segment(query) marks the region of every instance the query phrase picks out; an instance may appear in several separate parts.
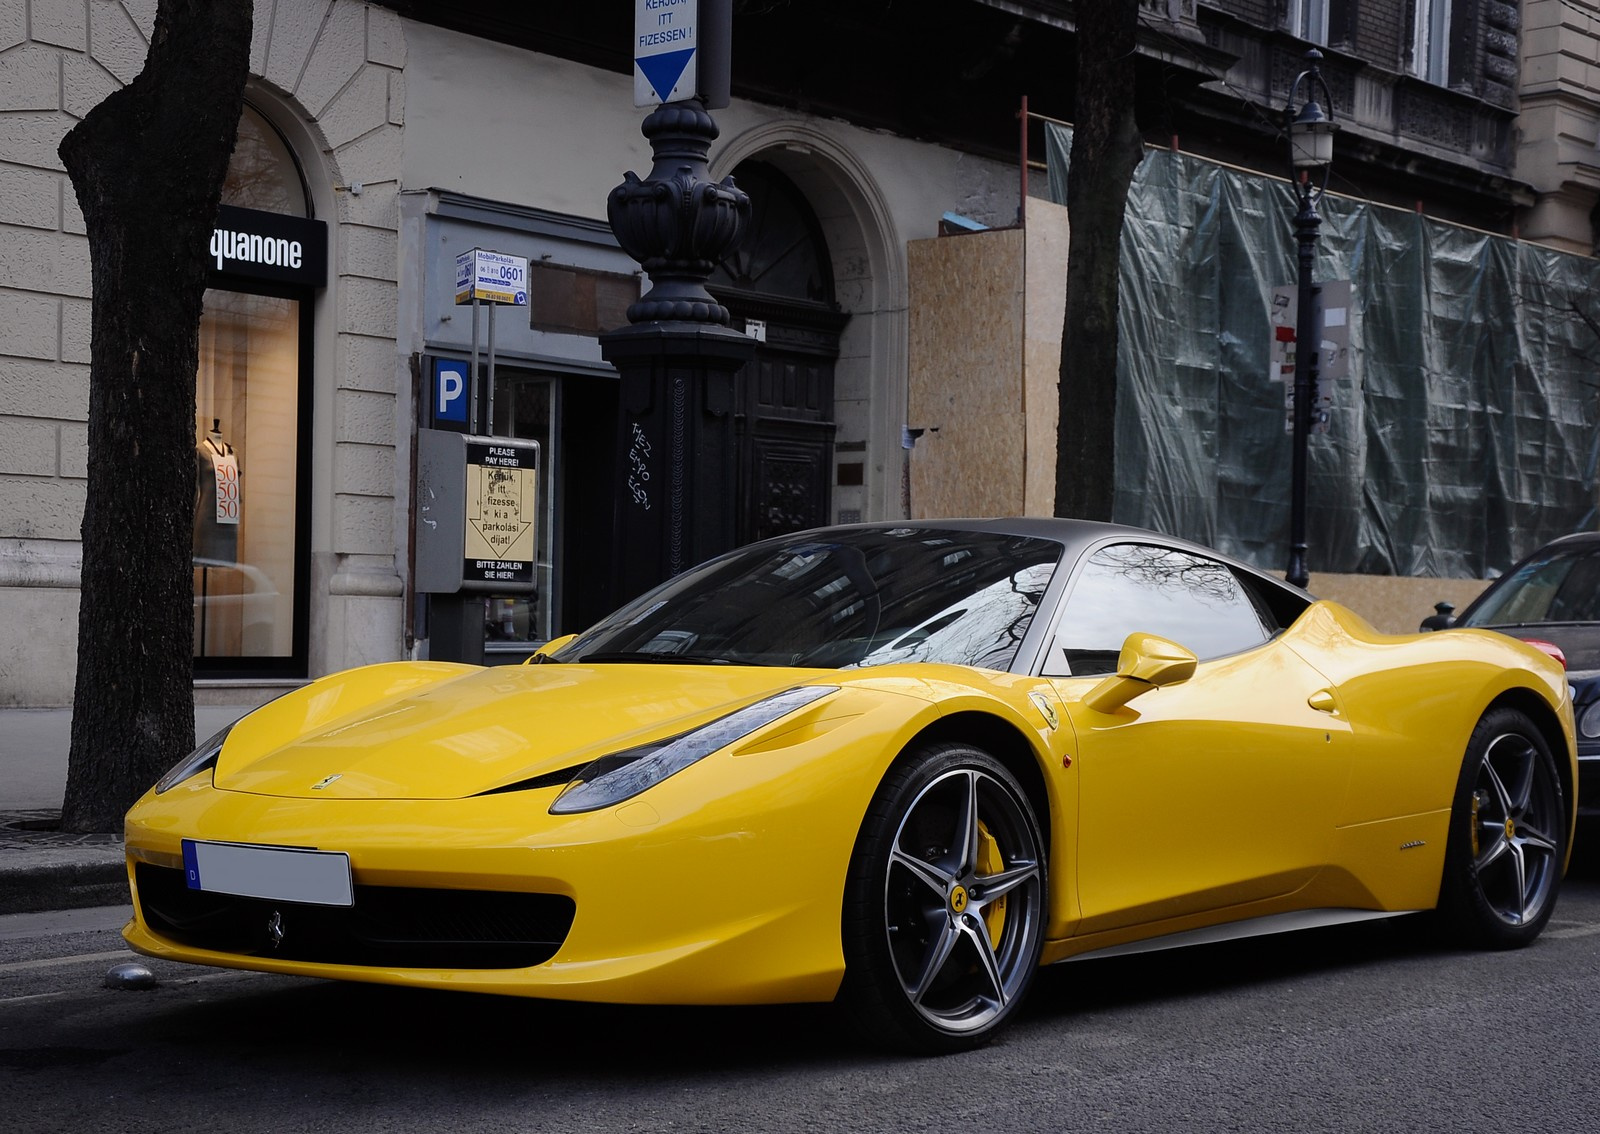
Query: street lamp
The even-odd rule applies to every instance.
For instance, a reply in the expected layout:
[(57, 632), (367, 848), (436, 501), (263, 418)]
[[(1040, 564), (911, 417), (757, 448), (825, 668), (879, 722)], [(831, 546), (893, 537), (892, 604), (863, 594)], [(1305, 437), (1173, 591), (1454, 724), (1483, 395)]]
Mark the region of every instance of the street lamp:
[[(1293, 401), (1293, 432), (1290, 552), (1285, 578), (1292, 584), (1304, 588), (1309, 581), (1306, 558), (1307, 456), (1321, 335), (1321, 295), (1311, 276), (1321, 221), (1316, 207), (1325, 192), (1331, 166), (1334, 131), (1331, 93), (1318, 68), (1322, 55), (1315, 47), (1306, 52), (1307, 69), (1298, 74), (1290, 88), (1285, 108), (1292, 180), (1299, 208), (1294, 222), (1298, 251), (1298, 296)], [(1304, 101), (1296, 112), (1295, 101), (1304, 92)]]

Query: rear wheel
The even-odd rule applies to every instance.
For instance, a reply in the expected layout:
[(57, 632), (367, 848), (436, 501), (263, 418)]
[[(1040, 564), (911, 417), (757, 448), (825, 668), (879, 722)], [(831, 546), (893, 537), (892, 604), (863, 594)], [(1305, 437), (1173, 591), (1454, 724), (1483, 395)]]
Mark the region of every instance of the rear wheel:
[(858, 837), (847, 886), (843, 925), (846, 971), (841, 997), (867, 1035), (891, 1046), (928, 1053), (964, 1050), (986, 1042), (1013, 1015), (1037, 968), (1045, 924), (1045, 859), (1038, 821), (1019, 783), (997, 760), (977, 749), (957, 743), (927, 747), (895, 767), (880, 787)]
[(1528, 944), (1538, 936), (1554, 909), (1565, 859), (1567, 820), (1562, 789), (1548, 745), (1531, 720), (1516, 710), (1501, 708), (1487, 712), (1472, 734), (1461, 771), (1452, 812), (1440, 898), (1440, 912), (1458, 940), (1480, 947), (1511, 948)]

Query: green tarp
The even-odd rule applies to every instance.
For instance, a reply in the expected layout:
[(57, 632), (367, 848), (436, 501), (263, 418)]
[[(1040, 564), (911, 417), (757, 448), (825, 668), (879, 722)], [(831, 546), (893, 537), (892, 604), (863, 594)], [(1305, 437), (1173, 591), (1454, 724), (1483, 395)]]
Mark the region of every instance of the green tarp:
[[(1329, 194), (1323, 201), (1315, 279), (1352, 281), (1349, 375), (1336, 384), (1329, 433), (1310, 438), (1308, 519), (1311, 571), (1483, 578), (1553, 537), (1593, 525), (1600, 358), (1600, 262)], [(1295, 283), (1294, 195), (1288, 184), (1167, 151), (1149, 151), (1133, 180), (1122, 242), (1116, 519), (1197, 540), (1269, 569), (1281, 571), (1287, 558), (1291, 440), (1285, 430), (1285, 388), (1270, 379), (1274, 335), (1268, 308), (1274, 287)], [(1051, 125), (1048, 156), (1052, 197), (1063, 203), (1070, 131)]]

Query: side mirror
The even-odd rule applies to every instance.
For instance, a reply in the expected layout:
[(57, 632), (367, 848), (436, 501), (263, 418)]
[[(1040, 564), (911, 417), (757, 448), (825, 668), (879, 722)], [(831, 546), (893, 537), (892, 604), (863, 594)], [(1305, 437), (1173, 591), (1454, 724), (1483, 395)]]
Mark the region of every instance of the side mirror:
[(1112, 713), (1134, 698), (1152, 689), (1182, 682), (1193, 676), (1197, 663), (1196, 655), (1181, 645), (1152, 634), (1136, 632), (1127, 637), (1120, 653), (1116, 673), (1097, 684), (1083, 699), (1084, 705), (1098, 712)]
[(1456, 621), (1454, 614), (1455, 608), (1454, 604), (1447, 601), (1442, 601), (1435, 604), (1435, 614), (1423, 619), (1419, 626), (1419, 632), (1427, 632), (1445, 629), (1455, 625)]

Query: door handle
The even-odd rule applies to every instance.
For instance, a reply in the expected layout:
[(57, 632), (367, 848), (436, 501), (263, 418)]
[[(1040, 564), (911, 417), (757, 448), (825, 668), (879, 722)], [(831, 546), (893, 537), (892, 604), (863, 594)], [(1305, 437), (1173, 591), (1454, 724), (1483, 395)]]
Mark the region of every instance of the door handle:
[(1312, 709), (1332, 715), (1338, 715), (1338, 707), (1332, 691), (1327, 689), (1323, 689), (1315, 692), (1308, 697), (1307, 702)]

